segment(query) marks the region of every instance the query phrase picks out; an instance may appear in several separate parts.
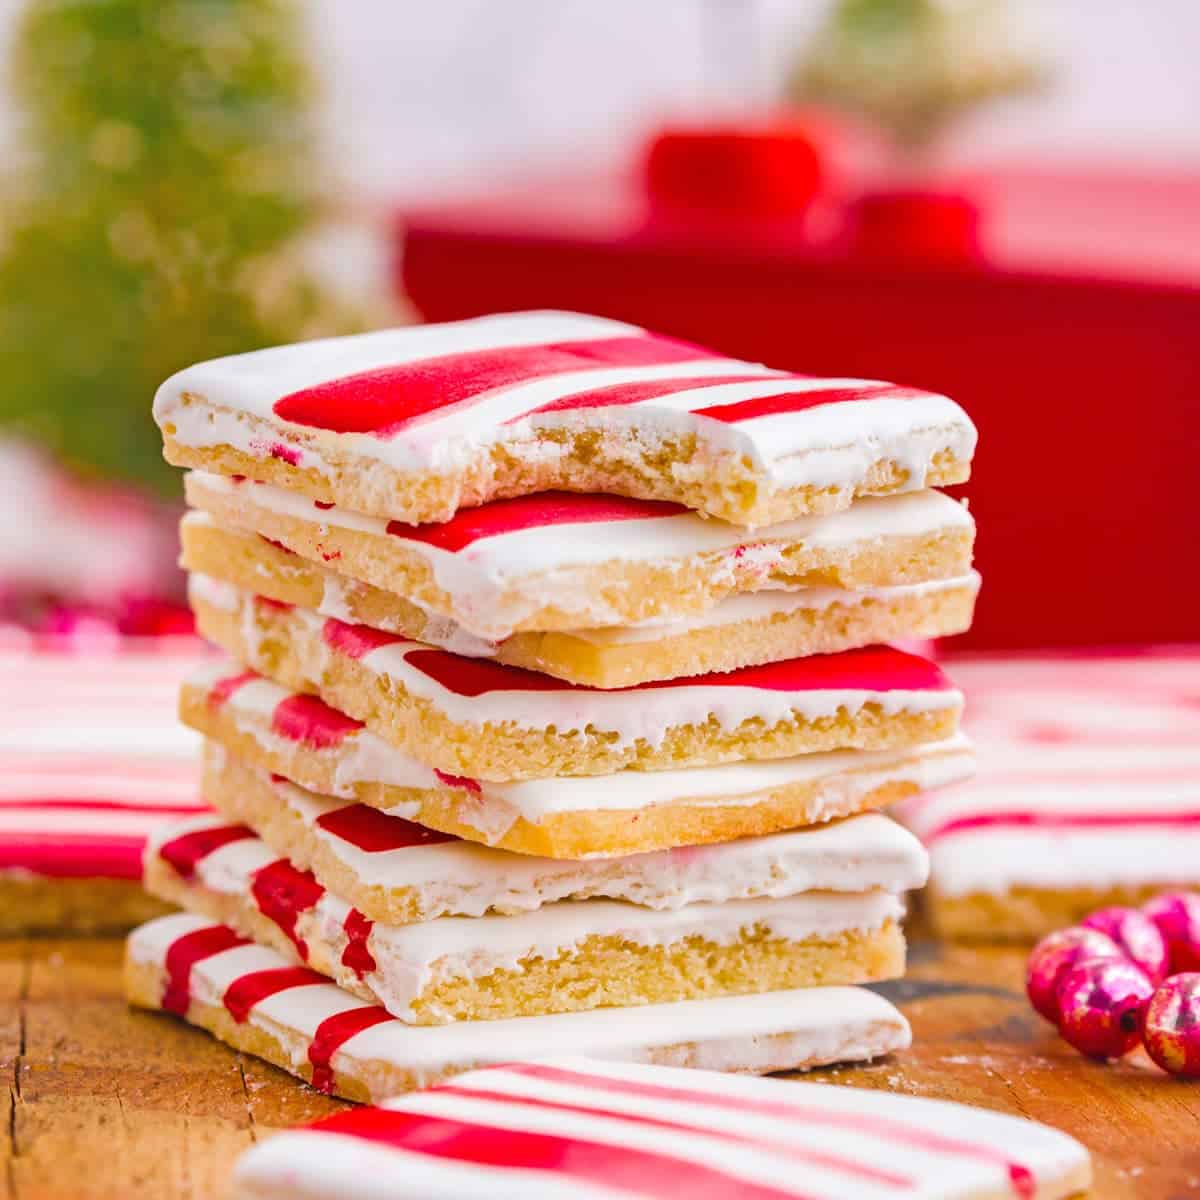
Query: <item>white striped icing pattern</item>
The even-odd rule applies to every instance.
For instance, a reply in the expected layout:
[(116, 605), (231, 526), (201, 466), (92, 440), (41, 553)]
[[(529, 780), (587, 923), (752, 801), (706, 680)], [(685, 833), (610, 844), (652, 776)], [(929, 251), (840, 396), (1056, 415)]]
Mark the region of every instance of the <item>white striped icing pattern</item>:
[[(615, 1060), (687, 1062), (717, 1070), (774, 1071), (875, 1057), (909, 1045), (910, 1036), (906, 1020), (883, 998), (859, 988), (834, 987), (494, 1021), (415, 1027), (393, 1020), (374, 1025), (346, 1040), (331, 1058), (333, 1069), (362, 1083), (376, 1101), (410, 1083), (418, 1087), (471, 1067), (546, 1053), (582, 1053)], [(308, 1062), (309, 1048), (322, 1021), (365, 1005), (333, 983), (315, 983), (282, 990), (251, 1007), (246, 1020), (279, 1041), (294, 1072)], [(283, 955), (250, 943), (203, 958), (190, 968), (189, 997), (202, 1004), (220, 1007), (230, 986), (246, 974), (288, 966)], [(129, 935), (126, 957), (135, 965), (163, 968), (172, 945), (184, 936), (213, 927), (209, 921), (187, 914), (174, 914), (151, 921)]]
[[(933, 393), (872, 399), (884, 386), (875, 381), (786, 377), (760, 366), (698, 352), (694, 361), (637, 367), (597, 367), (493, 389), (466, 405), (383, 434), (321, 434), (353, 450), (362, 460), (395, 470), (449, 473), (462, 469), (483, 448), (498, 440), (532, 458), (553, 451), (537, 442), (539, 430), (596, 429), (605, 437), (604, 452), (615, 458), (628, 457), (633, 430), (644, 442), (665, 436), (695, 435), (709, 455), (747, 456), (767, 482), (783, 486), (850, 487), (879, 459), (891, 459), (909, 474), (909, 487), (921, 487), (934, 455), (947, 449), (960, 461), (972, 457), (976, 430), (956, 403)], [(364, 372), (452, 354), (571, 340), (637, 336), (645, 331), (616, 322), (569, 313), (523, 313), (297, 344), (199, 364), (174, 375), (159, 388), (153, 411), (159, 424), (173, 423), (177, 441), (192, 446), (230, 445), (258, 458), (271, 452), (246, 418), (256, 418), (278, 433), (302, 469), (328, 469), (307, 428), (276, 418), (272, 406), (293, 392)], [(700, 388), (688, 382), (675, 394), (618, 407), (535, 413), (530, 410), (584, 391), (615, 384), (700, 375), (761, 374), (765, 380)], [(791, 392), (799, 393), (834, 387), (860, 387), (863, 399), (726, 423), (695, 415), (690, 410)], [(182, 403), (185, 395), (202, 397), (220, 410)]]
[(819, 517), (800, 517), (750, 534), (744, 529), (690, 513), (571, 524), (544, 524), (478, 538), (456, 552), (388, 531), (388, 521), (333, 507), (319, 507), (307, 496), (268, 484), (241, 484), (209, 472), (191, 471), (185, 480), (190, 503), (203, 508), (206, 496), (235, 503), (250, 525), (260, 525), (262, 512), (299, 520), (319, 529), (334, 528), (385, 539), (424, 560), (453, 607), (453, 617), (475, 636), (496, 640), (549, 603), (577, 615), (581, 629), (616, 624), (612, 609), (579, 571), (602, 566), (688, 564), (702, 554), (721, 556), (709, 568), (714, 584), (737, 582), (741, 590), (773, 590), (771, 573), (785, 568), (787, 553), (801, 547), (809, 551), (872, 550), (890, 539), (910, 539), (974, 529), (968, 509), (942, 493), (931, 490), (862, 499), (843, 511)]
[(542, 1200), (615, 1200), (635, 1194), (653, 1200), (700, 1194), (730, 1200), (963, 1200), (1008, 1196), (1055, 1200), (1083, 1192), (1091, 1182), (1089, 1153), (1077, 1141), (1046, 1125), (984, 1109), (878, 1090), (717, 1075), (710, 1072), (600, 1061), (579, 1048), (563, 1059), (543, 1050), (539, 1059), (472, 1071), (443, 1086), (386, 1101), (381, 1111), (361, 1110), (322, 1126), (287, 1132), (247, 1151), (234, 1175), (243, 1197), (289, 1197), (301, 1183), (309, 1200), (375, 1199), (384, 1193), (362, 1188), (362, 1179), (403, 1180), (405, 1195), (459, 1199), (533, 1195)]
[[(371, 852), (317, 824), (320, 817), (343, 808), (346, 803), (263, 777), (278, 803), (301, 824), (307, 837), (327, 850), (365, 890), (418, 891), (426, 916), (479, 916), (490, 911), (529, 912), (556, 901), (602, 897), (666, 912), (688, 906), (760, 898), (784, 898), (814, 889), (851, 894), (877, 889), (898, 893), (923, 886), (928, 862), (917, 840), (884, 817), (870, 813), (838, 823), (729, 842), (610, 858), (567, 860), (515, 854), (459, 839)], [(201, 861), (198, 870), (207, 887), (231, 892), (264, 852), (249, 840), (227, 845)], [(156, 835), (151, 852), (182, 832), (227, 823), (219, 818), (203, 817)]]
[[(377, 966), (361, 978), (375, 999), (401, 1020), (416, 1020), (414, 1006), (430, 988), (463, 980), (484, 979), (497, 971), (521, 971), (525, 962), (536, 959), (551, 962), (582, 948), (589, 938), (615, 938), (632, 947), (672, 947), (692, 937), (725, 947), (758, 932), (778, 941), (828, 940), (846, 932), (871, 933), (902, 917), (903, 907), (893, 894), (865, 890), (861, 892), (799, 894), (687, 904), (657, 909), (599, 899), (550, 903), (516, 915), (448, 916), (397, 927), (375, 923), (365, 943)], [(232, 841), (200, 859), (188, 887), (232, 900), (245, 911), (257, 907), (252, 895), (255, 874), (278, 857), (259, 839)], [(313, 965), (344, 983), (353, 982), (353, 971), (338, 968), (348, 941), (344, 927), (351, 906), (327, 890), (310, 910), (302, 913), (295, 929), (310, 950)], [(492, 851), (499, 863), (487, 863), (480, 891), (488, 888), (490, 876), (514, 855)], [(427, 1004), (424, 1019), (439, 1023), (452, 1017)], [(920, 879), (919, 853), (907, 863), (910, 883)], [(174, 834), (194, 831), (194, 825), (169, 831)], [(393, 852), (393, 861), (400, 862), (408, 851)], [(440, 847), (414, 847), (414, 855)], [(518, 876), (531, 874), (516, 866)]]
[[(816, 782), (827, 793), (831, 805), (868, 793), (888, 782), (910, 782), (920, 791), (969, 778), (975, 763), (966, 738), (956, 738), (888, 751), (840, 751), (667, 771), (622, 771), (615, 775), (508, 782), (479, 781), (478, 797), (464, 793), (464, 819), (486, 835), (498, 838), (519, 818), (538, 824), (558, 813), (610, 810), (636, 811), (664, 804), (687, 802), (688, 806), (751, 804), (784, 787)], [(446, 790), (435, 772), (364, 728), (348, 734), (332, 747), (303, 751), (333, 764), (337, 795), (351, 799), (356, 784), (376, 783), (423, 790)], [(285, 755), (295, 745), (271, 730), (271, 717), (277, 706), (295, 693), (263, 678), (240, 686), (221, 705), (242, 732), (252, 735), (269, 754)], [(189, 678), (189, 686), (206, 691), (220, 679), (240, 673), (234, 662), (209, 665)], [(415, 816), (416, 808), (396, 815)]]

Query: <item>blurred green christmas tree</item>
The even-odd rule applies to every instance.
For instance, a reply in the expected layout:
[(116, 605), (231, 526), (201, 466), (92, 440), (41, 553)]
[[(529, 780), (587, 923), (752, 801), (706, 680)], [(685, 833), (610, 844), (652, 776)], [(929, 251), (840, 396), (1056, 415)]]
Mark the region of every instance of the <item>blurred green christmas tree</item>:
[(1006, 0), (838, 0), (793, 72), (789, 89), (794, 100), (829, 104), (862, 115), (889, 135), (896, 147), (910, 155), (926, 151), (959, 116), (989, 100), (1038, 88), (1047, 78), (1043, 68), (1014, 37), (1015, 15)]
[(12, 79), (24, 126), (24, 155), (10, 174), (0, 255), (0, 425), (30, 435), (76, 466), (150, 485), (175, 484), (147, 410), (155, 387), (171, 372), (191, 362), (344, 327), (349, 323), (302, 267), (296, 242), (315, 217), (320, 197), (308, 117), (314, 87), (306, 65), (301, 14), (296, 0), (30, 0), (16, 33)]

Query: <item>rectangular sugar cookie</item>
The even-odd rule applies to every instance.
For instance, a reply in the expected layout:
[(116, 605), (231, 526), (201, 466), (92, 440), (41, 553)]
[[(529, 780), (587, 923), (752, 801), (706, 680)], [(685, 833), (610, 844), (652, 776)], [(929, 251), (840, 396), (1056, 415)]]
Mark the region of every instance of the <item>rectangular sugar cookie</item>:
[(963, 737), (892, 751), (848, 751), (718, 767), (494, 784), (448, 776), (411, 760), (315, 698), (288, 691), (262, 679), (229, 672), (186, 686), (181, 705), (184, 718), (215, 740), (208, 750), (207, 794), (212, 802), (253, 814), (276, 804), (274, 792), (264, 795), (266, 772), (282, 785), (290, 779), (321, 795), (359, 801), (429, 828), (519, 853), (563, 859), (585, 859), (715, 843), (825, 822), (880, 807), (914, 793), (970, 777), (974, 759)]
[(245, 837), (208, 827), (183, 831), (165, 848), (168, 858), (190, 839), (226, 836), (228, 841), (200, 859), (186, 879), (151, 849), (147, 856), (147, 888), (160, 897), (232, 929), (328, 976), (347, 991), (412, 1024), (435, 1025), (464, 1020), (490, 1020), (807, 987), (867, 983), (902, 976), (905, 956), (899, 898), (886, 892), (837, 893), (815, 892), (656, 909), (602, 899), (563, 900), (513, 915), (449, 916), (403, 925), (376, 923), (253, 836)]
[(861, 500), (848, 510), (826, 517), (799, 518), (752, 534), (674, 506), (609, 496), (545, 493), (465, 511), (443, 525), (409, 526), (335, 508), (271, 485), (194, 472), (184, 480), (188, 502), (225, 526), (251, 533), (347, 578), (394, 593), (431, 614), (450, 620), (478, 639), (498, 640), (520, 631), (573, 630), (669, 619), (702, 613), (728, 596), (813, 586), (852, 588), (913, 584), (963, 576), (970, 568), (975, 526), (966, 508), (939, 491)]
[(1035, 939), (1110, 904), (1139, 904), (1160, 891), (1200, 887), (1200, 717), (1194, 699), (1200, 692), (1200, 655), (1181, 653), (1119, 657), (1096, 655), (990, 658), (961, 664), (978, 698), (970, 721), (981, 742), (981, 774), (973, 783), (903, 803), (899, 814), (929, 846), (933, 864), (932, 885), (925, 898), (935, 924), (945, 936), (968, 939)]
[(439, 1026), (412, 1026), (392, 1018), (380, 1007), (363, 1003), (309, 968), (297, 967), (276, 952), (240, 939), (234, 931), (190, 914), (172, 914), (134, 930), (126, 945), (125, 990), (130, 1004), (180, 1015), (237, 1049), (257, 1055), (325, 1091), (356, 1101), (377, 1101), (480, 1066), (543, 1054), (582, 1053), (601, 1058), (747, 1072), (802, 1070), (835, 1062), (868, 1060), (908, 1047), (911, 1035), (906, 1021), (890, 1003), (870, 991), (847, 987), (820, 988), (493, 1021), (468, 1021)]
[(142, 852), (148, 833), (185, 815), (210, 811), (201, 798), (195, 758), (200, 739), (175, 721), (172, 709), (179, 678), (203, 659), (198, 641), (184, 648), (155, 652), (132, 648), (136, 641), (80, 654), (18, 646), (0, 648), (0, 674), (5, 686), (4, 719), (0, 724), (0, 935), (122, 932), (164, 910), (140, 886)]
[(313, 692), (405, 753), (441, 771), (478, 780), (506, 780), (608, 774), (625, 767), (656, 770), (797, 755), (842, 748), (887, 749), (947, 738), (956, 731), (963, 698), (933, 662), (887, 647), (873, 647), (616, 690), (586, 689), (548, 676), (439, 650), (364, 626), (352, 626), (307, 610), (258, 601), (243, 621), (193, 595), (199, 630), (235, 658), (287, 687)]
[(898, 892), (922, 887), (927, 871), (926, 855), (912, 834), (874, 813), (817, 827), (711, 845), (612, 858), (549, 859), (497, 850), (434, 832), (399, 817), (354, 802), (316, 795), (280, 779), (270, 779), (232, 762), (207, 775), (207, 789), (222, 815), (198, 819), (185, 834), (169, 833), (151, 843), (145, 864), (150, 877), (187, 882), (197, 877), (217, 888), (226, 855), (244, 852), (224, 845), (259, 835), (278, 857), (314, 874), (319, 885), (352, 904), (372, 920), (395, 925), (444, 917), (529, 912), (554, 901), (600, 897), (661, 910), (742, 899), (784, 897), (815, 890), (854, 893), (877, 889)]
[(943, 396), (875, 381), (818, 378), (769, 370), (615, 321), (568, 313), (534, 312), (399, 329), (275, 348), (194, 365), (166, 380), (154, 400), (169, 462), (270, 481), (356, 511), (411, 522), (445, 521), (460, 507), (557, 488), (674, 501), (735, 523), (757, 525), (844, 508), (854, 497), (965, 481), (977, 438), (963, 410)]
[(976, 572), (947, 579), (855, 589), (820, 587), (762, 591), (730, 596), (701, 613), (669, 620), (591, 629), (517, 633), (497, 641), (478, 638), (450, 619), (423, 610), (400, 595), (349, 579), (257, 535), (221, 526), (205, 512), (193, 509), (181, 521), (182, 565), (190, 570), (189, 590), (200, 600), (238, 616), (247, 591), (272, 601), (302, 607), (353, 624), (364, 624), (471, 657), (493, 658), (507, 665), (536, 670), (580, 685), (609, 689), (656, 680), (723, 671), (817, 653), (828, 653), (901, 639), (946, 637), (969, 628), (981, 579)]
[(982, 1200), (1001, 1197), (1054, 1200), (1081, 1194), (1092, 1184), (1089, 1154), (1076, 1140), (1046, 1125), (975, 1107), (882, 1091), (598, 1061), (581, 1056), (520, 1062), (470, 1072), (443, 1086), (386, 1102), (381, 1108), (346, 1111), (254, 1146), (240, 1159), (234, 1176), (237, 1200), (372, 1200), (403, 1197), (443, 1200), (535, 1196), (540, 1200), (614, 1200), (635, 1195), (655, 1200), (705, 1196), (727, 1200)]

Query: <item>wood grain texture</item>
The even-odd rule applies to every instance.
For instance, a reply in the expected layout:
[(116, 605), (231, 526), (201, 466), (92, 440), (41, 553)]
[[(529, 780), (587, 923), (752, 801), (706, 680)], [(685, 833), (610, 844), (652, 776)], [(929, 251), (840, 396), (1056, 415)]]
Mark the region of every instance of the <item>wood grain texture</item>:
[[(119, 941), (0, 941), (0, 1066), (6, 1085), (0, 1097), (5, 1134), (0, 1140), (0, 1197), (9, 1200), (214, 1200), (226, 1194), (229, 1172), (238, 1153), (273, 1129), (314, 1119), (346, 1106), (311, 1091), (280, 1071), (233, 1052), (170, 1017), (127, 1010), (121, 995)], [(1071, 1051), (1030, 1009), (1023, 995), (1023, 950), (1008, 948), (963, 948), (916, 942), (908, 979), (882, 988), (911, 1018), (916, 1040), (913, 1051), (875, 1065), (818, 1072), (805, 1078), (961, 1101), (1046, 1121), (1079, 1137), (1095, 1154), (1098, 1183), (1091, 1195), (1106, 1200), (1200, 1200), (1200, 1085), (1174, 1081), (1136, 1062), (1113, 1066), (1088, 1062)]]

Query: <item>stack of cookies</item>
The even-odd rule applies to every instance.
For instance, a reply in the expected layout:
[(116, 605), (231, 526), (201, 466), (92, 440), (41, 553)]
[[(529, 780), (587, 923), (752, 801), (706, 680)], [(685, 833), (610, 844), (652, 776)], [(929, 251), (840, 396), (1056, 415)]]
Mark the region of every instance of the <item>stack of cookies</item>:
[(879, 1055), (906, 1043), (905, 1022), (881, 997), (853, 986), (902, 974), (901, 892), (924, 883), (927, 859), (916, 838), (871, 809), (970, 774), (972, 754), (956, 729), (963, 699), (933, 663), (882, 643), (961, 632), (969, 623), (979, 579), (971, 570), (973, 524), (964, 507), (928, 486), (966, 479), (976, 434), (962, 411), (946, 398), (877, 382), (787, 375), (597, 317), (536, 312), (264, 350), (187, 369), (164, 384), (154, 406), (170, 461), (190, 467), (182, 552), (199, 629), (229, 654), (183, 687), (182, 718), (205, 736), (205, 796), (219, 813), (167, 831), (147, 848), (146, 886), (188, 911), (146, 925), (129, 939), (127, 986), (135, 1004), (172, 1011), (337, 1093), (362, 1100), (422, 1085), (470, 1067), (561, 1047), (576, 1052), (757, 1072)]

